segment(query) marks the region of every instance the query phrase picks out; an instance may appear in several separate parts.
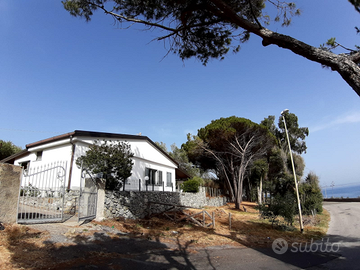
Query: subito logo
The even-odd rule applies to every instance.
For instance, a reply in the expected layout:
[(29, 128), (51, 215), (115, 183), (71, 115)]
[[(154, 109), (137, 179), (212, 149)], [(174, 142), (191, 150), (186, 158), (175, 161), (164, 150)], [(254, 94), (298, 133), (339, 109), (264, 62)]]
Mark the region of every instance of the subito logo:
[(287, 241), (281, 238), (278, 238), (273, 241), (272, 246), (273, 251), (277, 254), (283, 254), (287, 251), (288, 247), (288, 245)]

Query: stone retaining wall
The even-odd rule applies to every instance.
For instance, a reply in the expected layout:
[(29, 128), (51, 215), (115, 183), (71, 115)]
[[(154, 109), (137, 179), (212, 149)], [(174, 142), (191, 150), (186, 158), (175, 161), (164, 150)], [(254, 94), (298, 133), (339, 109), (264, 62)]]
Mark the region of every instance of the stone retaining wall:
[(65, 192), (64, 209), (64, 213), (70, 213), (75, 214), (75, 213), (77, 210), (78, 200), (80, 192), (79, 190), (69, 190)]
[(180, 205), (196, 208), (202, 208), (205, 206), (221, 206), (227, 203), (226, 197), (207, 198), (205, 194), (205, 190), (201, 188), (201, 191), (197, 193), (171, 192), (151, 192), (128, 191), (112, 192), (107, 190), (105, 194), (104, 211), (104, 218), (112, 218), (121, 217), (134, 219), (139, 218), (143, 218), (149, 214), (149, 212), (154, 213), (159, 213), (169, 208), (169, 206), (167, 206), (156, 204), (148, 204), (151, 202), (156, 202)]
[[(42, 209), (57, 210), (62, 210), (63, 199), (63, 195), (58, 194), (52, 197), (47, 195), (41, 195), (41, 191), (37, 196), (32, 196), (28, 192), (33, 192), (28, 190), (26, 195), (20, 200), (21, 204), (26, 205), (32, 206), (36, 208)], [(75, 213), (78, 202), (79, 192), (78, 190), (70, 190), (65, 192), (64, 205), (64, 213)]]

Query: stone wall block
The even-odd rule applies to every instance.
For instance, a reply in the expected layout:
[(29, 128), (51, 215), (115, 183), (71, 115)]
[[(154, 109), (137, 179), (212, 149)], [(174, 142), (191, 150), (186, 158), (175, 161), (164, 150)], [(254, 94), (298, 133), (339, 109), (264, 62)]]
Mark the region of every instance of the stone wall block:
[[(197, 193), (171, 192), (135, 191), (120, 191), (116, 192), (112, 191), (106, 191), (105, 194), (104, 217), (111, 218), (120, 217), (133, 219), (146, 217), (149, 212), (149, 202), (158, 202), (172, 204), (182, 205), (190, 207), (201, 208), (205, 206), (221, 206), (227, 203), (227, 199), (225, 197), (207, 198), (204, 187)], [(169, 208), (168, 207), (160, 204), (151, 204), (151, 213), (159, 213)]]
[(15, 166), (13, 165), (0, 163), (0, 222), (11, 223), (16, 223), (17, 207), (18, 197), (19, 195), (20, 183), (22, 168), (19, 166)]

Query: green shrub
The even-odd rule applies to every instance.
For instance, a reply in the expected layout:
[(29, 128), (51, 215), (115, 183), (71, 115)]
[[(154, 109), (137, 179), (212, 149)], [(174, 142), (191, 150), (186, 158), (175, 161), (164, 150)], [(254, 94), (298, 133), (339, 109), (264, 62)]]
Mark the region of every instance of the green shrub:
[(302, 211), (303, 214), (308, 215), (312, 214), (313, 209), (314, 211), (315, 209), (317, 213), (322, 213), (323, 210), (322, 205), (323, 201), (323, 197), (320, 186), (319, 187), (319, 182), (318, 178), (314, 173), (310, 172), (306, 178), (304, 182), (299, 185), (299, 190), (301, 199)]
[(192, 178), (188, 180), (194, 180), (198, 182), (199, 184), (199, 186), (204, 186), (205, 182), (206, 181), (202, 178), (197, 176), (195, 176)]
[(302, 213), (306, 215), (310, 215), (312, 210), (316, 210), (317, 213), (322, 213), (323, 211), (322, 205), (323, 199), (322, 192), (321, 194), (321, 189), (314, 188), (311, 186), (306, 184), (302, 186), (301, 202), (302, 206)]
[(282, 196), (279, 194), (276, 195), (271, 202), (271, 204), (265, 204), (261, 206), (257, 207), (261, 212), (263, 218), (269, 219), (272, 223), (272, 225), (276, 224), (279, 225), (278, 217), (283, 217), (285, 222), (289, 225), (293, 226), (292, 225), (294, 221), (294, 215), (298, 213), (297, 209), (296, 198), (295, 193), (288, 191)]
[(200, 184), (198, 180), (194, 179), (189, 179), (183, 183), (181, 187), (184, 192), (190, 192), (195, 193), (199, 192), (199, 190)]

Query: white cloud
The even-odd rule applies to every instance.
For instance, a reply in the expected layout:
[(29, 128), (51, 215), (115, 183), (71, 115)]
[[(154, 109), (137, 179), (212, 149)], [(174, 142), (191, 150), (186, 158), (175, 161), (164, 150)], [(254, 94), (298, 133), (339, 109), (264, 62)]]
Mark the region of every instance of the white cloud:
[(360, 122), (360, 112), (354, 112), (338, 117), (332, 121), (328, 121), (324, 124), (321, 124), (310, 128), (310, 130), (312, 133), (318, 131), (319, 131), (330, 128), (335, 128), (343, 124), (356, 123)]

